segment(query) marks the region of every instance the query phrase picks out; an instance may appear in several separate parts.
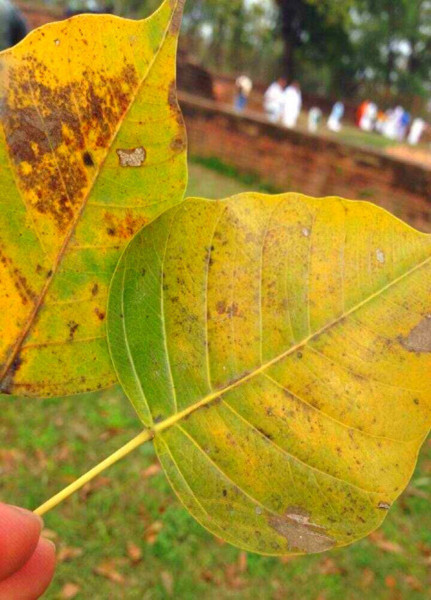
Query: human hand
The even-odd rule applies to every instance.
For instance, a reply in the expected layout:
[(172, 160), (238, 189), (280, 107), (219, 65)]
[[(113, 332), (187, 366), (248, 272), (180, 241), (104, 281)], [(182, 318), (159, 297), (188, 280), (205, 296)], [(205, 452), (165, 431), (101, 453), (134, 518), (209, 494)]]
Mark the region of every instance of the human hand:
[(55, 548), (53, 543), (40, 536), (43, 524), (42, 520), (29, 511), (16, 507), (0, 503), (0, 600), (35, 600), (40, 598), (51, 582), (55, 567)]

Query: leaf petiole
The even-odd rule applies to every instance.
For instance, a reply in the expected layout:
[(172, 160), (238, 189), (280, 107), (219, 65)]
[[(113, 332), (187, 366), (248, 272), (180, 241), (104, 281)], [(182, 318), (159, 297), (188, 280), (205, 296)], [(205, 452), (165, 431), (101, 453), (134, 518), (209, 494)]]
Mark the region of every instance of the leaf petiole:
[(44, 515), (80, 489), (86, 484), (101, 473), (136, 449), (141, 445), (153, 439), (154, 435), (154, 431), (150, 430), (145, 430), (138, 435), (129, 442), (75, 481), (36, 509), (34, 513), (40, 516)]

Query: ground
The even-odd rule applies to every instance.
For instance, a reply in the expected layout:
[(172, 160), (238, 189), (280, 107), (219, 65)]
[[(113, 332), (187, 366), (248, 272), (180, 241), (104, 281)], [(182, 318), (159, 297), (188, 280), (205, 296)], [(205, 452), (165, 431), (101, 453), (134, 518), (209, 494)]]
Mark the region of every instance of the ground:
[[(431, 517), (429, 508), (431, 475), (431, 443), (430, 439), (424, 446), (416, 472), (407, 490), (391, 510), (383, 527), (369, 538), (350, 547), (320, 555), (288, 559), (268, 558), (242, 552), (214, 538), (191, 518), (177, 500), (159, 467), (151, 444), (145, 445), (46, 516), (47, 533), (57, 544), (60, 562), (55, 581), (46, 596), (46, 600), (123, 600), (198, 600), (357, 600), (417, 600), (430, 599), (427, 574), (431, 565)], [(34, 508), (140, 432), (141, 426), (127, 400), (117, 388), (98, 394), (48, 401), (0, 398), (0, 496), (2, 500)], [(196, 164), (191, 164), (189, 195), (204, 194), (209, 197), (223, 197), (246, 189), (246, 184)]]

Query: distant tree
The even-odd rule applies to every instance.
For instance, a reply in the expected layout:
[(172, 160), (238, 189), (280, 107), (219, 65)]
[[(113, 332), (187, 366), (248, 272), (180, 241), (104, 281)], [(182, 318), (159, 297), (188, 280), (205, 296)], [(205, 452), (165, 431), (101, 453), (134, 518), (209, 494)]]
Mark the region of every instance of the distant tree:
[(306, 52), (319, 62), (328, 64), (339, 63), (336, 67), (337, 72), (341, 64), (341, 60), (348, 50), (350, 46), (348, 35), (348, 26), (350, 18), (350, 11), (355, 0), (276, 0), (279, 8), (279, 17), (280, 29), (284, 44), (284, 50), (282, 62), (285, 74), (290, 80), (297, 75), (297, 64), (298, 52), (300, 48), (306, 47)]
[(416, 93), (425, 95), (430, 92), (431, 70), (431, 0), (358, 0), (355, 12), (355, 47), (359, 70), (376, 83), (382, 82), (392, 91)]
[(276, 0), (279, 8), (280, 29), (284, 44), (283, 65), (285, 75), (291, 80), (295, 75), (297, 50), (306, 44), (311, 48), (318, 48), (323, 54), (322, 59), (330, 60), (331, 51), (325, 56), (325, 44), (329, 49), (334, 40), (338, 42), (340, 38), (347, 40), (347, 26), (349, 19), (349, 12), (355, 0)]

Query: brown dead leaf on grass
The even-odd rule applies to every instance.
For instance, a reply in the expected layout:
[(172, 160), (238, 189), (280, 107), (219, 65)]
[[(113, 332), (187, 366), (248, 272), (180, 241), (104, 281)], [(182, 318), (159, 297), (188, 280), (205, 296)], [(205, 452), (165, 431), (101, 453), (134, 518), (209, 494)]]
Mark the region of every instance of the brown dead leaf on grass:
[(115, 583), (120, 585), (124, 585), (126, 581), (124, 576), (117, 570), (117, 564), (115, 560), (111, 560), (103, 562), (94, 569), (95, 574), (96, 574)]
[(8, 475), (13, 473), (19, 463), (23, 462), (25, 457), (24, 453), (16, 449), (12, 448), (0, 448), (0, 474), (4, 475)]
[(141, 548), (132, 542), (128, 542), (127, 547), (127, 554), (132, 563), (136, 564), (137, 563), (142, 560), (142, 552)]
[(55, 542), (58, 538), (58, 536), (57, 532), (48, 528), (44, 528), (42, 532), (42, 536), (45, 538)]
[(397, 586), (397, 581), (395, 577), (391, 575), (389, 575), (385, 577), (385, 586), (390, 589), (395, 589)]
[(160, 473), (161, 471), (161, 467), (159, 463), (154, 463), (140, 473), (143, 479), (147, 479), (152, 477)]
[(404, 550), (398, 543), (388, 540), (381, 531), (377, 531), (372, 533), (369, 537), (370, 541), (376, 546), (380, 549), (388, 553), (403, 554)]
[(116, 427), (110, 427), (99, 435), (99, 439), (103, 441), (107, 441), (119, 435), (124, 432), (124, 428)]
[(67, 562), (79, 557), (83, 554), (83, 550), (80, 548), (66, 546), (62, 546), (59, 550), (57, 554), (57, 561), (60, 563)]
[(224, 571), (226, 586), (231, 589), (236, 590), (240, 590), (246, 587), (247, 583), (240, 575), (240, 572), (237, 564), (229, 564), (225, 567)]
[(81, 500), (85, 501), (90, 496), (101, 489), (102, 489), (111, 485), (111, 479), (107, 477), (100, 476), (83, 486), (79, 493)]
[(155, 521), (147, 528), (144, 534), (144, 538), (147, 543), (151, 545), (152, 545), (156, 542), (157, 538), (163, 527), (163, 523), (160, 521)]
[(332, 558), (327, 557), (322, 559), (319, 563), (317, 568), (319, 573), (324, 575), (328, 575), (345, 574), (346, 570), (338, 566)]
[(367, 588), (368, 588), (374, 583), (376, 575), (375, 574), (370, 568), (364, 568), (362, 572), (361, 583), (361, 587), (366, 589)]
[(71, 600), (75, 598), (79, 593), (82, 589), (77, 585), (73, 583), (66, 583), (63, 587), (60, 592), (60, 599), (63, 600)]
[(245, 573), (247, 570), (247, 553), (243, 551), (241, 551), (238, 557), (238, 571), (241, 573)]
[(412, 575), (406, 575), (404, 578), (406, 583), (412, 590), (417, 591), (423, 591), (423, 588), (424, 589), (422, 584), (417, 578)]

